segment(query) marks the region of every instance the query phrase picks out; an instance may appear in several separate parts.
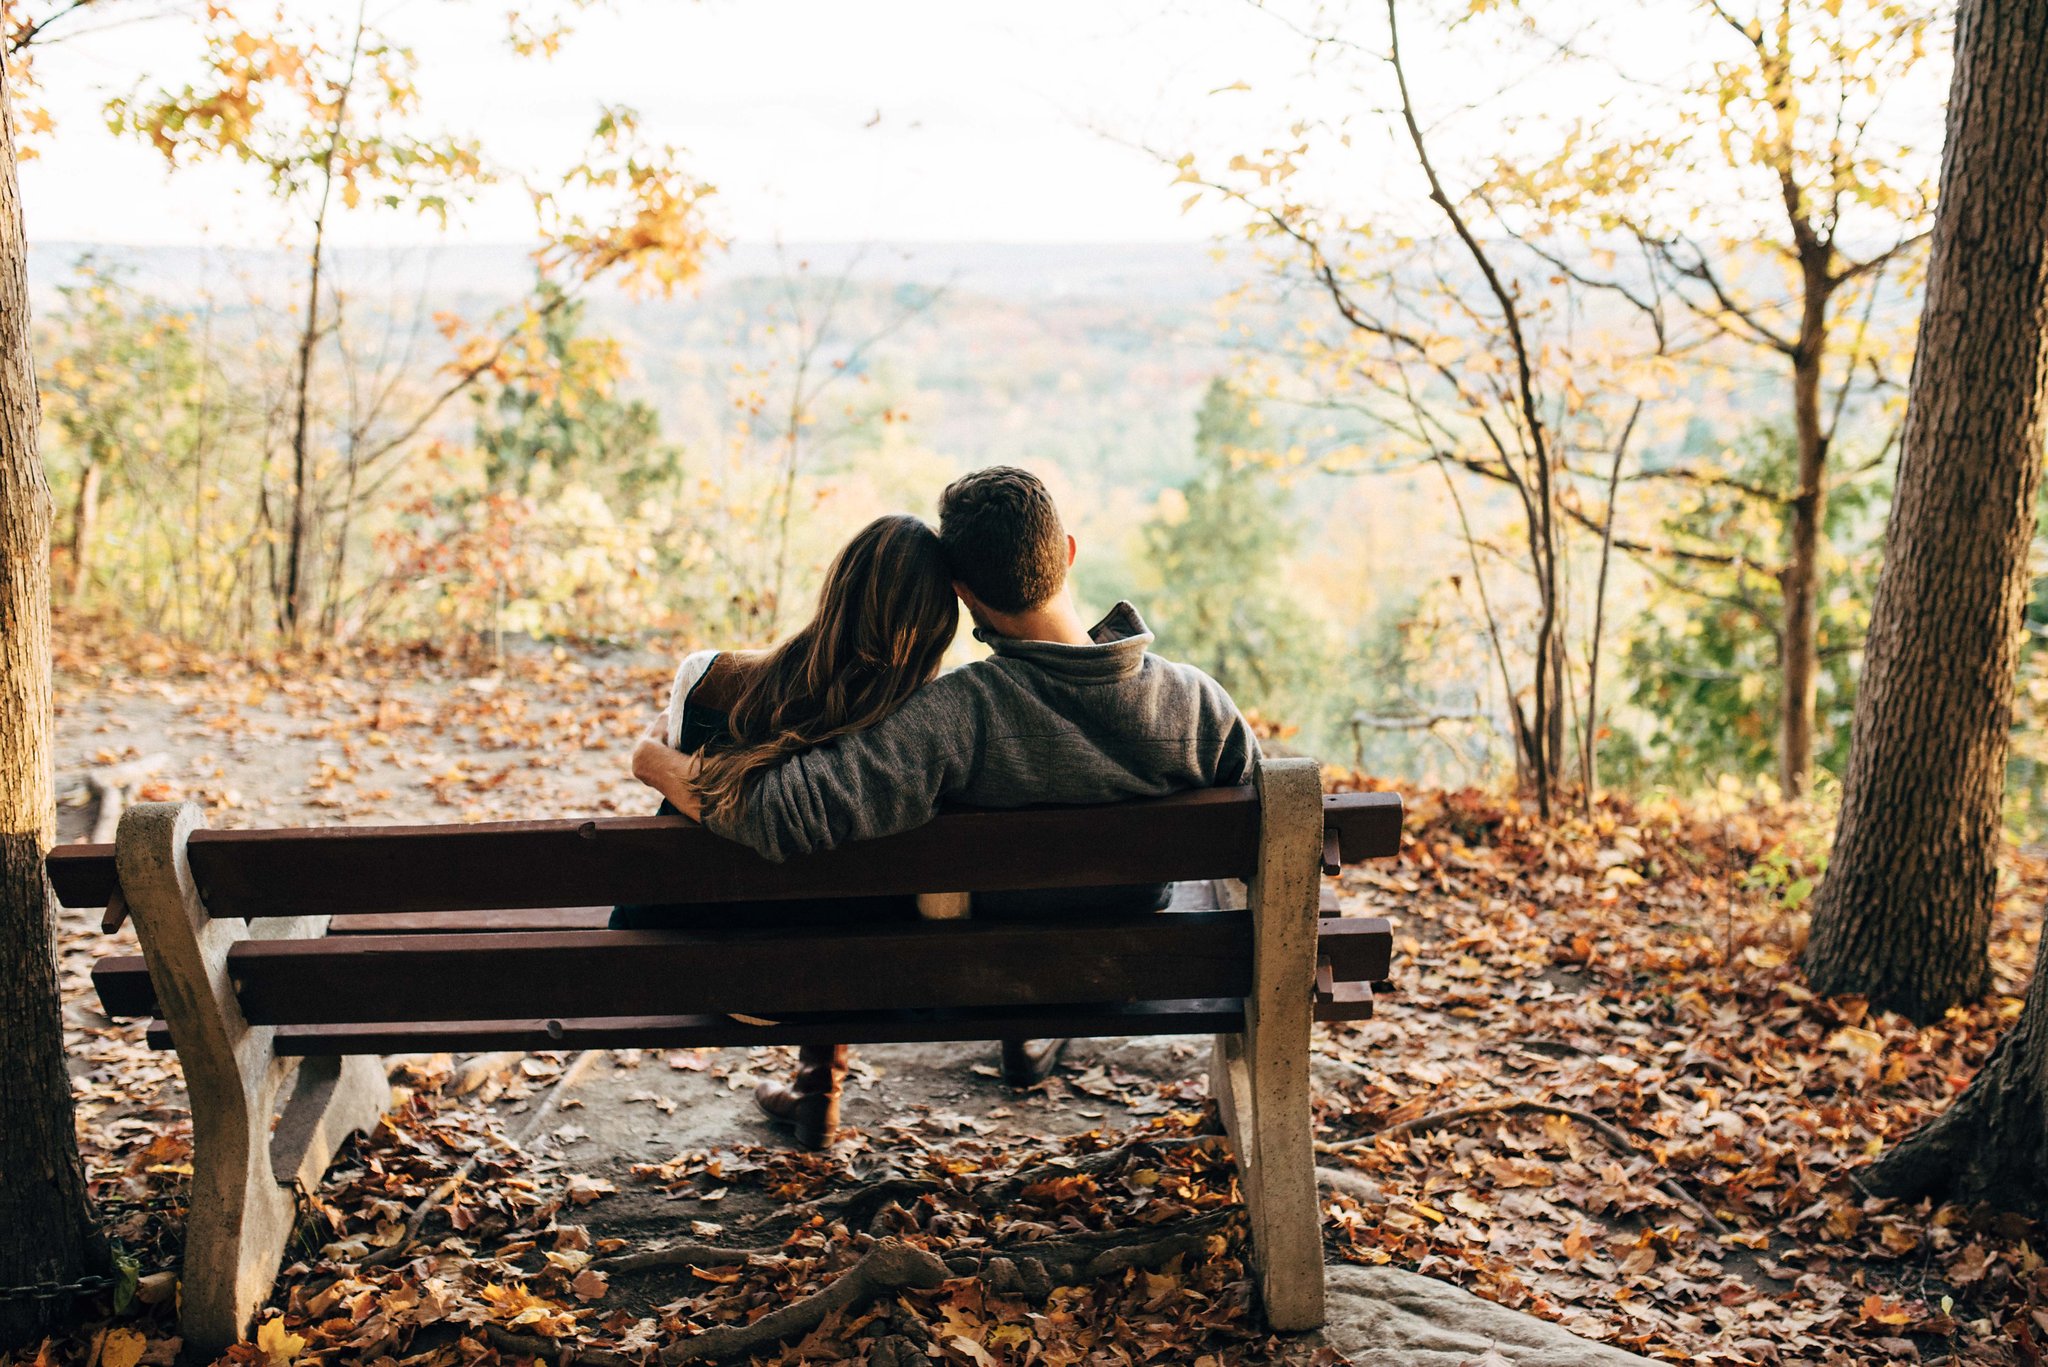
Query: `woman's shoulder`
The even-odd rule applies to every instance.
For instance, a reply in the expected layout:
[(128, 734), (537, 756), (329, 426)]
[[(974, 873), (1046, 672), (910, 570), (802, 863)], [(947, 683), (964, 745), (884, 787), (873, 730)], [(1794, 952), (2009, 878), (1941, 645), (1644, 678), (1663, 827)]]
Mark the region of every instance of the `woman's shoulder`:
[(686, 696), (693, 705), (726, 712), (737, 700), (752, 669), (762, 657), (762, 651), (716, 651), (703, 653), (715, 656), (707, 662), (695, 683), (693, 691)]
[(679, 714), (681, 707), (715, 665), (724, 652), (712, 649), (693, 651), (682, 659), (673, 676), (669, 692), (669, 706), (672, 714)]

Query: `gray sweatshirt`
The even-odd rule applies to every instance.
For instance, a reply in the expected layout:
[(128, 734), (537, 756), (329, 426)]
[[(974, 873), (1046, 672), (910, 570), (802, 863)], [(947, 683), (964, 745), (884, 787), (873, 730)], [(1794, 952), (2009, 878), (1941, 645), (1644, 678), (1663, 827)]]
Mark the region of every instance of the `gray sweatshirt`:
[(1249, 781), (1258, 744), (1225, 689), (1200, 669), (1148, 653), (1153, 636), (1131, 604), (1121, 602), (1091, 631), (1092, 645), (985, 638), (995, 654), (937, 677), (882, 723), (792, 757), (753, 779), (737, 820), (713, 820), (712, 829), (775, 860), (911, 829), (931, 819), (942, 799), (995, 809), (1037, 804), (1098, 804)]

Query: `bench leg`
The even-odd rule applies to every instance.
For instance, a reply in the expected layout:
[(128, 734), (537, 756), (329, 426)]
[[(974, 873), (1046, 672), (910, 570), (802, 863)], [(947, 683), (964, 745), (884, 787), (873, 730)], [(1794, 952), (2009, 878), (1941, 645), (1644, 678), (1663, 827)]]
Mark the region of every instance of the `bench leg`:
[(1253, 992), (1246, 998), (1246, 1027), (1242, 1035), (1217, 1037), (1210, 1082), (1237, 1155), (1252, 1238), (1252, 1259), (1268, 1322), (1275, 1330), (1298, 1331), (1320, 1327), (1325, 1315), (1320, 1209), (1314, 1167), (1309, 1062), (1323, 809), (1318, 768), (1310, 759), (1271, 759), (1260, 765), (1261, 831), (1258, 870), (1247, 891), (1254, 930)]
[[(205, 911), (187, 859), (187, 841), (201, 819), (195, 805), (140, 804), (123, 814), (116, 841), (117, 868), (161, 1011), (183, 1065), (193, 1122), (193, 1177), (181, 1289), (181, 1327), (188, 1351), (210, 1357), (243, 1337), (253, 1313), (268, 1297), (296, 1216), (295, 1183), (317, 1184), (335, 1149), (351, 1131), (374, 1126), (388, 1103), (389, 1091), (379, 1061), (369, 1057), (307, 1061), (274, 1057), (271, 1028), (250, 1026), (242, 1017), (226, 967), (230, 946), (244, 938), (309, 938), (325, 933), (325, 917), (211, 921)], [(280, 1098), (291, 1098), (273, 1134)]]

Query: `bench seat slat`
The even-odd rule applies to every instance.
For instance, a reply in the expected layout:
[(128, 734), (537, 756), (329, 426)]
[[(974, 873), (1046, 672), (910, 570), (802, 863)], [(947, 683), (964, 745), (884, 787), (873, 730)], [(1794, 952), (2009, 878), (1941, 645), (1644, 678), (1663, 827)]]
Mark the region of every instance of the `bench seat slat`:
[[(327, 932), (330, 936), (378, 934), (476, 933), (551, 930), (590, 930), (606, 928), (611, 912), (610, 907), (554, 907), (383, 915), (352, 913), (332, 917)], [(1213, 881), (1176, 883), (1170, 911), (1243, 910), (1229, 905)], [(1334, 900), (1327, 914), (1335, 915)]]
[[(420, 985), (420, 965), (408, 963), (409, 950), (441, 944), (433, 963), (446, 963), (447, 942), (457, 942), (456, 954), (474, 953), (483, 957), (465, 966), (473, 972), (495, 973), (503, 966), (491, 959), (491, 949), (505, 944), (526, 945), (539, 938), (527, 933), (486, 931), (479, 934), (432, 936), (424, 933), (368, 938), (352, 936), (324, 941), (271, 941), (266, 947), (299, 946), (307, 953), (288, 976), (293, 982), (304, 981), (308, 964), (336, 969), (341, 983), (360, 980), (369, 961), (349, 952), (366, 943), (377, 947), (376, 961), (400, 983), (416, 985), (423, 994), (408, 1007), (401, 999), (397, 1015), (376, 1017), (380, 1030), (434, 1030), (436, 1021), (449, 1022), (448, 1030), (461, 1031), (476, 1023), (445, 1007), (434, 984)], [(1391, 957), (1391, 927), (1382, 918), (1328, 918), (1318, 924), (1319, 955), (1336, 982), (1373, 982), (1385, 977)], [(94, 982), (106, 1013), (115, 1018), (148, 1017), (157, 1011), (153, 987), (141, 956), (106, 956), (93, 967)], [(969, 938), (1004, 931), (1060, 936), (1065, 928), (1048, 931), (1044, 925), (1003, 926), (948, 923), (937, 926), (915, 925), (895, 928), (896, 940), (886, 947), (868, 946), (867, 955), (900, 953), (902, 944), (933, 936), (959, 942), (959, 926), (971, 926)], [(736, 936), (693, 936), (667, 932), (596, 932), (562, 936), (580, 946), (609, 942), (632, 946), (647, 940), (695, 942), (695, 952), (670, 946), (669, 953), (710, 953), (723, 963), (724, 944)], [(501, 1008), (475, 1014), (476, 1018), (526, 1020), (535, 1006), (557, 1007), (560, 1016), (595, 1015), (617, 1019), (617, 1007), (580, 1013), (563, 1006), (552, 988), (552, 977), (559, 966), (543, 952), (537, 970), (550, 977), (536, 987), (516, 1015)], [(782, 942), (788, 951), (781, 962), (788, 969), (802, 969), (807, 983), (810, 969), (838, 950), (815, 945), (819, 936), (808, 935), (801, 940)], [(259, 957), (240, 950), (230, 959), (239, 980), (266, 982), (267, 967), (249, 967)], [(1063, 962), (1069, 941), (1038, 939), (1033, 956)], [(1170, 935), (1174, 926), (1189, 924), (1193, 918), (1185, 913), (1152, 918)], [(331, 1025), (352, 1012), (350, 1006), (323, 1007), (323, 1019)], [(1321, 1010), (1318, 1019), (1335, 1020), (1356, 1018), (1339, 1012)], [(1153, 978), (1143, 966), (1129, 970), (1132, 978), (1149, 982)], [(994, 949), (993, 939), (975, 939), (976, 953)], [(1171, 995), (1166, 989), (1147, 992), (1142, 1000), (1160, 1000)], [(1243, 912), (1205, 913), (1203, 920), (1217, 921)], [(338, 994), (345, 1003), (359, 999), (353, 988), (345, 988)], [(872, 939), (874, 930), (851, 931), (852, 940)], [(650, 1018), (675, 1019), (675, 1011), (650, 1012)], [(1073, 1009), (1010, 1005), (1003, 1010)], [(314, 994), (334, 998), (332, 982)], [(1082, 936), (1099, 953), (1103, 945), (1096, 937)], [(756, 940), (774, 935), (772, 931), (751, 932)], [(638, 950), (627, 949), (638, 973)], [(387, 999), (395, 991), (388, 982), (381, 990)], [(536, 969), (529, 954), (526, 974)], [(271, 992), (282, 990), (274, 984), (262, 989)], [(635, 991), (648, 993), (644, 981)], [(261, 1006), (247, 1008), (263, 1015)], [(1034, 989), (1045, 985), (1034, 978)]]
[(352, 913), (334, 916), (327, 927), (329, 937), (370, 934), (393, 935), (441, 933), (491, 933), (558, 930), (562, 931), (605, 929), (611, 912), (611, 907), (554, 907), (381, 915)]
[[(516, 1019), (533, 1015), (537, 1006), (559, 1017), (930, 1008), (1008, 1007), (1242, 996), (1249, 986), (1251, 930), (1245, 913), (1218, 912), (1153, 915), (1058, 925), (965, 921), (813, 930), (796, 939), (770, 928), (705, 934), (669, 931), (593, 931), (340, 937), (314, 940), (243, 941), (230, 952), (228, 963), (245, 1019), (258, 1025)], [(103, 958), (93, 975), (110, 1015), (154, 1015), (154, 996), (139, 958)]]
[[(421, 1052), (476, 1053), (515, 1048), (532, 1052), (594, 1048), (743, 1048), (768, 1045), (959, 1042), (1011, 1038), (1093, 1038), (1236, 1033), (1244, 1028), (1243, 1006), (1240, 998), (1132, 1003), (1119, 1006), (1008, 1009), (924, 1015), (893, 1013), (846, 1013), (756, 1027), (721, 1016), (628, 1017), (588, 1019), (277, 1026), (273, 1038), (277, 1055), (311, 1057), (357, 1054), (390, 1055)], [(1329, 1000), (1317, 998), (1316, 1020), (1344, 1024), (1370, 1018), (1373, 1003), (1369, 984), (1356, 984)], [(174, 1046), (164, 1022), (152, 1019), (145, 1030), (148, 1047), (166, 1051)]]
[(119, 887), (112, 844), (67, 844), (52, 847), (45, 858), (45, 865), (58, 901), (65, 906), (73, 908), (105, 907)]

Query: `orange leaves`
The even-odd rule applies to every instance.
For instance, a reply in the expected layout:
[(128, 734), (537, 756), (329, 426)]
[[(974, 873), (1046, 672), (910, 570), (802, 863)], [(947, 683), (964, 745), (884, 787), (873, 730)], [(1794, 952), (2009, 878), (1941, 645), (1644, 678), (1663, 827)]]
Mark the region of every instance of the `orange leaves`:
[[(1510, 802), (1482, 792), (1410, 794), (1406, 849), (1399, 863), (1346, 872), (1347, 908), (1403, 920), (1396, 995), (1381, 1018), (1318, 1045), (1358, 1071), (1326, 1074), (1325, 1133), (1340, 1138), (1507, 1096), (1543, 1097), (1620, 1128), (1634, 1152), (1611, 1150), (1592, 1129), (1565, 1116), (1485, 1116), (1431, 1133), (1389, 1137), (1330, 1159), (1360, 1172), (1357, 1188), (1332, 1187), (1329, 1232), (1348, 1259), (1416, 1266), (1510, 1302), (1519, 1293), (1584, 1332), (1619, 1334), (1637, 1351), (1681, 1361), (1905, 1362), (1898, 1335), (1956, 1335), (1957, 1361), (2005, 1362), (1995, 1347), (2020, 1300), (2048, 1293), (2048, 1277), (2021, 1269), (2023, 1227), (1989, 1228), (1962, 1211), (1928, 1211), (1866, 1199), (1851, 1179), (1861, 1163), (1947, 1101), (1952, 1081), (1980, 1064), (2010, 1003), (1995, 999), (1923, 1032), (1855, 1001), (1818, 1000), (1799, 980), (1788, 912), (1770, 879), (1742, 880), (1770, 851), (1811, 848), (1810, 818), (1762, 805), (1606, 803), (1588, 820), (1538, 827)], [(2023, 957), (2048, 868), (2015, 858), (2016, 885), (2000, 914), (2000, 955)], [(1716, 1236), (1664, 1181), (1671, 1180), (1735, 1230)], [(1610, 904), (1597, 874), (1624, 865), (1641, 876)], [(1950, 1313), (1931, 1286), (1963, 1302)]]
[(519, 1328), (548, 1337), (559, 1337), (573, 1332), (576, 1325), (576, 1314), (545, 1298), (536, 1295), (523, 1286), (493, 1282), (484, 1286), (478, 1294), (492, 1319), (510, 1327)]
[(565, 176), (565, 187), (595, 192), (605, 211), (597, 215), (569, 205), (566, 195), (540, 189), (533, 192), (543, 243), (536, 256), (544, 274), (586, 282), (614, 273), (629, 291), (667, 294), (696, 277), (708, 252), (718, 244), (703, 215), (702, 204), (715, 190), (682, 170), (680, 150), (672, 146), (649, 147), (639, 139), (637, 114), (628, 108), (607, 108), (596, 126), (591, 154)]
[(109, 101), (105, 113), (113, 131), (147, 141), (174, 167), (208, 159), (247, 162), (263, 169), (274, 195), (304, 210), (317, 237), (331, 198), (350, 209), (365, 203), (412, 210), (444, 220), (450, 203), (491, 180), (476, 143), (448, 136), (418, 136), (402, 126), (419, 111), (414, 54), (368, 28), (325, 30), (316, 25), (295, 27), (281, 12), (270, 29), (245, 26), (224, 6), (209, 6), (205, 21), (206, 49), (201, 80)]

